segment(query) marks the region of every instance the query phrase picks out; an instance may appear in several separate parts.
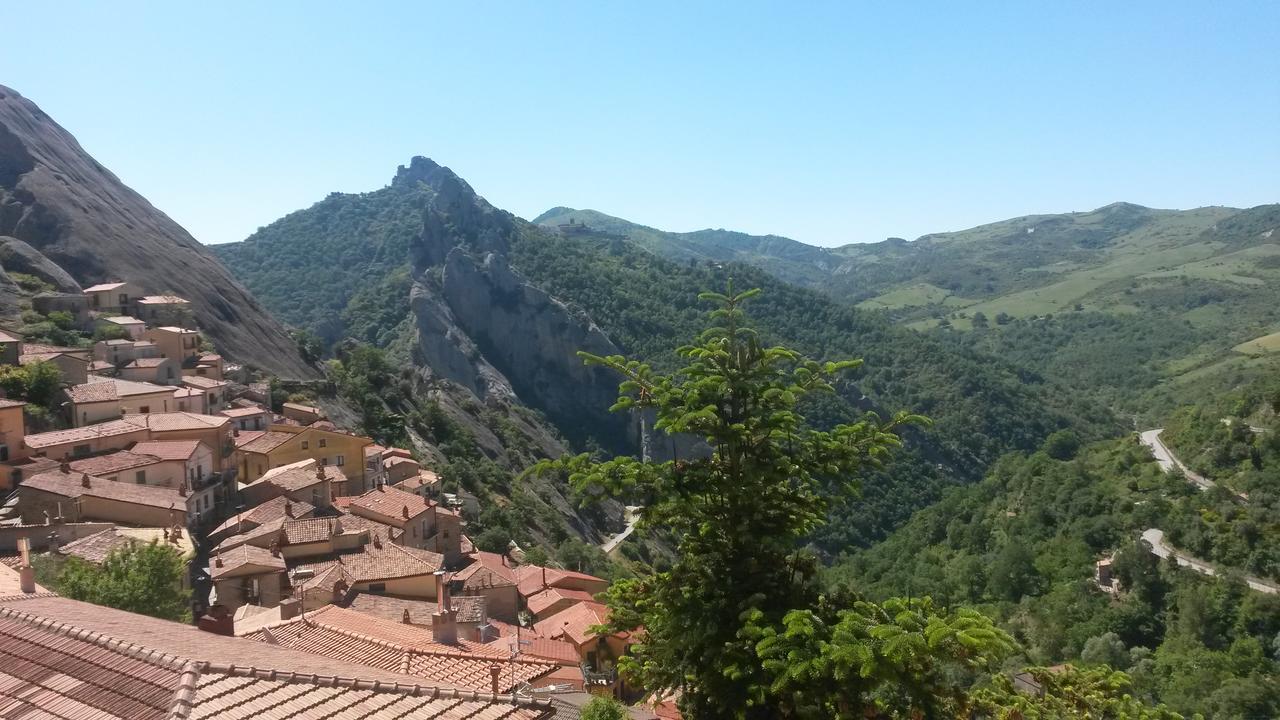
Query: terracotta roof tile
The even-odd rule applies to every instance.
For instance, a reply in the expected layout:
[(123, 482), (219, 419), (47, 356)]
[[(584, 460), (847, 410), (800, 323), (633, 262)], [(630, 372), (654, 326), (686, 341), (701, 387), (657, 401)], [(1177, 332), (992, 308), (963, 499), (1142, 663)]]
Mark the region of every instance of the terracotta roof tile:
[[(210, 576), (216, 578), (241, 574), (256, 574), (252, 572), (246, 573), (239, 573), (235, 571), (250, 567), (255, 568), (264, 568), (263, 572), (277, 571), (284, 571), (286, 567), (283, 558), (273, 554), (268, 550), (250, 545), (241, 545), (228, 551), (219, 553), (210, 559)], [(221, 566), (217, 563), (221, 560)]]
[[(438, 609), (438, 604), (434, 601), (417, 598), (410, 598), (361, 592), (356, 594), (346, 606), (347, 609), (393, 622), (402, 622), (404, 610), (409, 610), (411, 621), (417, 625), (431, 626), (431, 617)], [(452, 607), (457, 611), (456, 621), (460, 623), (478, 623), (486, 619), (485, 605), (486, 601), (483, 597), (460, 596), (451, 598)]]
[(76, 428), (26, 435), (24, 441), (27, 446), (35, 450), (39, 450), (47, 447), (69, 443), (86, 441), (138, 432), (141, 428), (136, 424), (122, 420), (117, 420)]
[(343, 525), (339, 519), (326, 517), (305, 519), (285, 520), (282, 526), (287, 543), (292, 544), (297, 544), (326, 541), (335, 534), (343, 532)]
[(0, 330), (0, 343), (22, 342), (22, 337), (8, 332)]
[(361, 509), (375, 516), (375, 519), (382, 520), (400, 526), (408, 518), (416, 517), (428, 511), (432, 506), (430, 502), (418, 495), (380, 485), (379, 488), (367, 492), (351, 500), (349, 506), (352, 510)]
[(535, 617), (540, 616), (558, 604), (566, 602), (575, 603), (592, 602), (595, 598), (591, 592), (552, 587), (532, 594), (526, 597), (526, 605), (528, 609)]
[(509, 654), (505, 649), (460, 640), (455, 646), (435, 642), (431, 630), (369, 616), (334, 606), (327, 606), (307, 615), (306, 622), (300, 618), (245, 636), (292, 649), (299, 649), (383, 669), (399, 669), (415, 675), (466, 689), (489, 690), (492, 682), (490, 669), (496, 662), (503, 665), (500, 690), (507, 691), (523, 683), (532, 681), (555, 670), (555, 664), (525, 660), (508, 663)]
[(109, 282), (94, 285), (83, 289), (83, 293), (103, 292), (117, 289), (126, 285), (126, 282)]
[(211, 536), (240, 528), (241, 532), (250, 528), (248, 526), (256, 527), (269, 521), (284, 518), (286, 505), (292, 505), (293, 517), (304, 518), (314, 512), (315, 508), (308, 503), (299, 501), (292, 501), (284, 496), (278, 496), (261, 504), (228, 519), (210, 532)]
[[(297, 567), (313, 570), (318, 577), (323, 571), (337, 568), (350, 586), (358, 583), (430, 575), (443, 567), (443, 556), (430, 551), (400, 546), (383, 540), (379, 549), (372, 541), (359, 551), (339, 554), (330, 559), (301, 564)], [(314, 583), (309, 581), (305, 584), (309, 587)]]
[(122, 419), (126, 422), (159, 431), (200, 430), (204, 429), (226, 427), (230, 422), (229, 418), (186, 412), (167, 412), (169, 413), (125, 414)]
[[(132, 482), (113, 481), (81, 473), (64, 473), (58, 470), (37, 474), (24, 480), (21, 486), (70, 498), (89, 496), (156, 508), (171, 509), (180, 514), (185, 514), (187, 498), (173, 488), (137, 484)], [(90, 480), (87, 488), (84, 482), (86, 476)]]
[(156, 456), (162, 460), (175, 461), (185, 461), (190, 459), (203, 444), (197, 440), (175, 440), (171, 441), (147, 441), (135, 443), (130, 450), (134, 453)]
[(189, 301), (178, 296), (170, 295), (153, 295), (139, 298), (135, 301), (139, 304), (189, 304)]
[(6, 408), (21, 407), (25, 406), (27, 403), (23, 401), (12, 400), (10, 399), (0, 398), (0, 409)]
[(0, 717), (39, 720), (159, 720), (163, 718), (234, 720), (370, 720), (387, 717), (419, 720), (452, 718), (542, 720), (554, 712), (547, 704), (480, 692), (422, 686), (417, 678), (363, 664), (200, 631), (193, 627), (41, 594), (4, 599), (0, 608)]
[(219, 414), (224, 416), (233, 418), (250, 417), (265, 414), (266, 410), (259, 407), (238, 407), (221, 410)]
[(527, 597), (541, 591), (547, 587), (574, 589), (589, 588), (593, 593), (602, 591), (609, 585), (606, 580), (583, 573), (553, 568), (546, 568), (536, 565), (527, 564), (516, 567), (515, 573), (520, 594)]
[(74, 472), (85, 473), (95, 476), (106, 476), (123, 471), (153, 465), (161, 461), (159, 457), (126, 450), (121, 450), (106, 454), (70, 461), (70, 467)]
[(117, 532), (115, 526), (68, 543), (57, 550), (60, 555), (73, 556), (95, 564), (101, 564), (112, 551), (137, 541), (135, 538)]
[(195, 375), (184, 375), (181, 380), (182, 384), (187, 386), (204, 390), (210, 390), (228, 386), (230, 383), (212, 378)]
[(149, 383), (97, 376), (90, 376), (89, 382), (69, 387), (66, 392), (73, 403), (88, 403), (112, 401), (128, 397), (163, 393), (172, 395), (173, 388)]
[[(297, 434), (275, 431), (265, 431), (249, 440), (238, 443), (238, 448), (244, 452), (269, 453), (295, 437)], [(240, 438), (244, 439), (246, 433), (242, 432)]]
[(579, 666), (581, 658), (576, 647), (571, 643), (561, 640), (539, 637), (526, 629), (522, 633), (517, 647), (517, 637), (513, 635), (505, 635), (487, 644), (493, 647), (500, 648), (508, 652), (518, 652), (525, 656), (552, 661), (562, 665)]
[(534, 630), (542, 637), (568, 640), (580, 646), (596, 635), (590, 632), (590, 628), (607, 622), (609, 615), (608, 606), (595, 602), (583, 602), (572, 606), (542, 621), (535, 623)]

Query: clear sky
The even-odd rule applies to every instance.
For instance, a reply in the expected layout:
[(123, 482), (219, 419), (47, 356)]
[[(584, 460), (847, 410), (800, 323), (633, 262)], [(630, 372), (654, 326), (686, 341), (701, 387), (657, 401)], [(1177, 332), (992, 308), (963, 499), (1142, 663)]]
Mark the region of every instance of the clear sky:
[(1159, 207), (1244, 206), (1280, 201), (1280, 2), (912, 3), (583, 2), (247, 2), (65, 3), (43, 0), (5, 5), (0, 80), (36, 102), (100, 161), (206, 243), (233, 241), (334, 191), (366, 191), (387, 185), (397, 166), (419, 153), (453, 168), (494, 204), (529, 219), (555, 205), (591, 208), (673, 231), (723, 227), (832, 245), (961, 228), (1022, 214), (1082, 210), (1121, 200)]

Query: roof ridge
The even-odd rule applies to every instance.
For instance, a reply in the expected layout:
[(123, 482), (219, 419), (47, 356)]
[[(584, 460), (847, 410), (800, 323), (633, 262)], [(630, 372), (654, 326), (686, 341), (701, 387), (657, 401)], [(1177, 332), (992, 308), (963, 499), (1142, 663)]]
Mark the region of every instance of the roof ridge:
[(504, 702), (519, 706), (536, 707), (550, 706), (550, 701), (524, 697), (516, 693), (496, 693), (407, 683), (373, 680), (352, 676), (325, 675), (220, 663), (198, 662), (200, 672), (261, 679), (289, 683), (297, 682), (315, 685), (381, 692), (394, 692), (419, 697), (429, 697), (433, 699), (451, 699), (480, 702)]
[(118, 639), (101, 632), (93, 631), (49, 618), (8, 607), (0, 607), (0, 616), (14, 619), (59, 635), (96, 645), (137, 660), (169, 669), (181, 670), (189, 660), (177, 656)]
[(166, 720), (186, 720), (194, 706), (198, 680), (201, 673), (201, 664), (192, 660), (188, 660), (183, 667), (178, 686), (170, 703), (170, 710)]

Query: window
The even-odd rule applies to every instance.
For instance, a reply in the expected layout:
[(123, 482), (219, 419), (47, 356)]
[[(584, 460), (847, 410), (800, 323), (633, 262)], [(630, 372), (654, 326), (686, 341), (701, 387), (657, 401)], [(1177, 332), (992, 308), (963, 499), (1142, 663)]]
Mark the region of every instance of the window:
[(369, 585), (369, 592), (373, 593), (382, 594), (386, 592), (386, 587), (385, 583), (373, 583)]
[(305, 450), (309, 449), (309, 442), (307, 441), (302, 441), (301, 446), (303, 450)]
[(320, 438), (318, 442), (318, 447), (323, 448), (327, 447), (327, 439), (323, 438)]
[(201, 368), (197, 368), (197, 375), (203, 376), (207, 374), (207, 369), (202, 367)]
[(87, 444), (78, 445), (73, 447), (72, 454), (78, 456), (88, 455), (91, 451), (91, 446)]
[(139, 407), (139, 411), (141, 414), (145, 414), (150, 413), (150, 406), (144, 405)]
[(412, 537), (417, 538), (418, 536), (417, 528), (415, 527), (411, 527), (412, 533)]
[(123, 307), (127, 305), (129, 301), (129, 297), (126, 293), (121, 293), (118, 297), (119, 301), (119, 305)]
[(0, 445), (0, 462), (9, 460), (9, 449), (7, 445)]
[(146, 480), (146, 474), (145, 470), (135, 472), (135, 480), (137, 484), (145, 484)]
[(345, 465), (345, 456), (340, 454), (336, 456), (336, 465), (341, 467)]
[(257, 471), (258, 475), (262, 475), (264, 471), (263, 472), (263, 468), (261, 464), (260, 463), (257, 467)]

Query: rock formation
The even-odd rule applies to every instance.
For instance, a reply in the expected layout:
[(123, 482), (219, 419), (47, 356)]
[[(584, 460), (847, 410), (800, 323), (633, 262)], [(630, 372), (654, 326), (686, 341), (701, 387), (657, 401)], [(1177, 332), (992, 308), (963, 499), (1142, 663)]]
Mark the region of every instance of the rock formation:
[[(202, 245), (185, 230), (89, 156), (69, 133), (31, 102), (7, 87), (0, 86), (0, 237), (0, 265), (38, 276), (60, 289), (74, 291), (75, 284), (87, 285), (110, 280), (127, 280), (152, 293), (172, 292), (190, 299), (197, 323), (227, 357), (291, 378), (315, 378), (317, 371), (303, 360), (288, 334)], [(10, 285), (0, 283), (0, 311), (16, 307)]]

